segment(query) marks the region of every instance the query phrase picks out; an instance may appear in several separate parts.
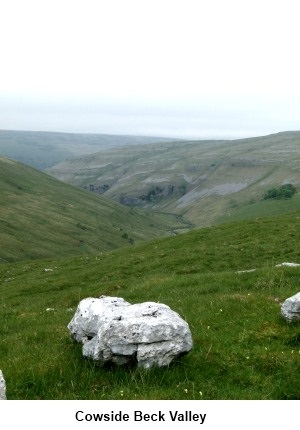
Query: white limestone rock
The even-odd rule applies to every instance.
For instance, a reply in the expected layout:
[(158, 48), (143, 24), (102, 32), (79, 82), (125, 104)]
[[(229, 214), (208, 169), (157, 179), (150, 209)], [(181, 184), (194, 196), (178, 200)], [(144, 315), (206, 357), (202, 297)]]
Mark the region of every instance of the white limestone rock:
[(284, 262), (279, 264), (278, 264), (274, 267), (300, 267), (300, 264), (296, 263), (288, 262)]
[(88, 298), (84, 299), (80, 302), (74, 315), (68, 326), (68, 328), (73, 338), (78, 342), (84, 342), (93, 338), (98, 332), (100, 321), (103, 322), (103, 319), (109, 318), (113, 315), (117, 318), (120, 308), (131, 305), (122, 298), (101, 296), (100, 298)]
[(8, 399), (6, 397), (6, 383), (2, 372), (0, 369), (0, 400), (4, 400)]
[(281, 313), (284, 319), (288, 321), (289, 322), (296, 321), (300, 321), (300, 292), (285, 300), (281, 307)]
[(137, 366), (144, 368), (149, 368), (155, 365), (160, 367), (169, 365), (178, 356), (188, 353), (193, 346), (192, 337), (188, 324), (175, 312), (166, 305), (152, 302), (148, 302), (131, 305), (122, 299), (107, 297), (102, 297), (98, 299), (89, 298), (82, 301), (68, 327), (74, 339), (83, 343), (83, 355), (97, 361), (101, 364), (109, 362), (121, 365), (131, 362), (136, 362)]

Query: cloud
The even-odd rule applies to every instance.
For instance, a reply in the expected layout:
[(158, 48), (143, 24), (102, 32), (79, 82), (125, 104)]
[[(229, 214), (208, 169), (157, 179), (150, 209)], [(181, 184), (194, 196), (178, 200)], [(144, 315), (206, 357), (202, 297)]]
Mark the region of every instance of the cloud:
[(276, 104), (273, 100), (258, 100), (249, 98), (225, 100), (209, 98), (196, 101), (183, 100), (179, 102), (150, 103), (128, 100), (76, 99), (52, 99), (10, 98), (0, 104), (1, 128), (11, 129), (57, 131), (121, 134), (164, 136), (183, 138), (236, 138), (262, 135), (280, 131), (299, 129), (300, 105), (293, 103), (289, 100), (278, 99)]
[(241, 137), (298, 128), (300, 89), (298, 83), (300, 71), (298, 52), (299, 29), (298, 22), (298, 3), (291, 0), (266, 2), (257, 1), (219, 0), (204, 1), (194, 0), (154, 0), (150, 2), (111, 0), (106, 2), (75, 0), (27, 0), (11, 0), (0, 5), (0, 38), (4, 41), (1, 53), (0, 86), (0, 127), (4, 128), (161, 135), (196, 137)]

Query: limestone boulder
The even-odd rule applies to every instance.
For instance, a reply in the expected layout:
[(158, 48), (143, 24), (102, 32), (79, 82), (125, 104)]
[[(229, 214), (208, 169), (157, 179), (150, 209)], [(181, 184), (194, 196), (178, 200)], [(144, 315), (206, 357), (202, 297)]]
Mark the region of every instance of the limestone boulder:
[(128, 363), (135, 363), (138, 367), (147, 368), (154, 366), (167, 366), (176, 358), (189, 352), (192, 348), (193, 344), (191, 332), (187, 322), (182, 319), (179, 314), (172, 310), (167, 305), (153, 302), (148, 302), (132, 305), (122, 299), (102, 296), (98, 299), (88, 298), (80, 302), (73, 318), (68, 326), (72, 336), (75, 340), (83, 344), (83, 355), (102, 364), (109, 362), (120, 365)]
[(281, 307), (281, 313), (284, 319), (288, 321), (289, 322), (296, 321), (300, 321), (300, 292), (285, 300)]
[(6, 383), (2, 372), (0, 369), (0, 400), (6, 400)]

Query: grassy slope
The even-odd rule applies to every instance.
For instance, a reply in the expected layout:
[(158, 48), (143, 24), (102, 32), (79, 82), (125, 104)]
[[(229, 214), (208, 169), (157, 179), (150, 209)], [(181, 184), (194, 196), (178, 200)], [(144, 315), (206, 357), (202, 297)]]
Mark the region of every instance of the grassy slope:
[[(298, 379), (300, 367), (300, 341), (299, 324), (287, 324), (280, 318), (280, 302), (299, 291), (300, 268), (276, 268), (275, 265), (284, 261), (300, 262), (300, 212), (295, 212), (284, 216), (225, 224), (217, 227), (198, 230), (176, 237), (161, 239), (104, 254), (4, 265), (0, 265), (0, 329), (1, 333), (0, 352), (0, 367), (6, 376), (8, 397), (16, 399), (300, 399), (300, 389)], [(151, 300), (166, 303), (181, 314), (190, 324), (195, 346), (188, 355), (167, 369), (153, 369), (147, 372), (127, 369), (101, 369), (81, 357), (81, 347), (70, 340), (66, 326), (70, 320), (80, 299), (101, 294), (120, 296), (133, 303)], [(256, 268), (255, 272), (239, 274), (235, 271)]]
[(271, 217), (277, 215), (281, 215), (289, 213), (293, 211), (300, 211), (300, 194), (299, 192), (290, 199), (274, 200), (261, 200), (257, 202), (245, 204), (246, 205), (237, 205), (233, 202), (226, 213), (218, 218), (218, 223), (230, 222), (249, 219), (254, 219), (260, 217)]
[[(157, 188), (164, 188), (164, 192), (152, 201), (140, 202), (146, 207), (183, 215), (193, 223), (199, 226), (211, 225), (230, 212), (233, 215), (242, 207), (258, 201), (267, 189), (288, 181), (299, 187), (299, 160), (300, 132), (287, 132), (268, 136), (230, 141), (177, 142), (122, 148), (122, 152), (116, 149), (74, 159), (53, 167), (49, 172), (59, 178), (78, 186), (100, 186), (105, 184), (111, 186), (105, 195), (120, 202), (125, 196), (128, 200), (144, 195)], [(173, 186), (173, 192), (165, 196), (169, 186)]]
[(1, 242), (0, 261), (14, 261), (20, 259), (40, 258), (69, 255), (111, 250), (117, 247), (129, 245), (131, 242), (154, 238), (166, 234), (167, 230), (180, 225), (173, 216), (160, 218), (158, 215), (135, 211), (104, 198), (86, 192), (61, 182), (43, 173), (22, 164), (0, 157), (0, 193), (1, 197), (0, 216), (0, 238)]

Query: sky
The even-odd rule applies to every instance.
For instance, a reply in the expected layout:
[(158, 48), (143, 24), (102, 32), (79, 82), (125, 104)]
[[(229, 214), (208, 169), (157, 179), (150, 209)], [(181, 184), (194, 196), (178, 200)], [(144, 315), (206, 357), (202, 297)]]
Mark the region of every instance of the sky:
[(264, 135), (283, 131), (300, 129), (300, 61), (299, 50), (300, 32), (299, 19), (300, 5), (298, 0), (98, 0), (0, 0), (0, 129), (31, 130), (164, 136), (196, 139), (217, 138), (235, 138)]

